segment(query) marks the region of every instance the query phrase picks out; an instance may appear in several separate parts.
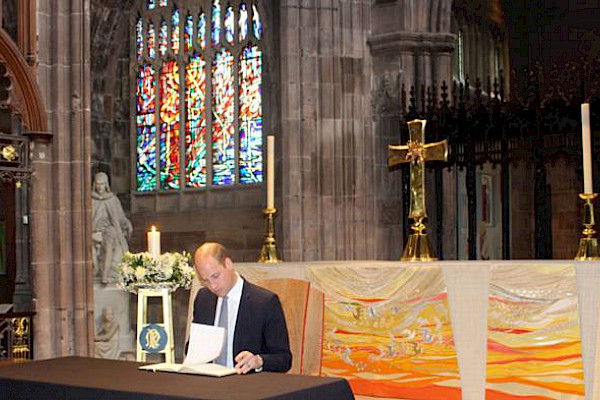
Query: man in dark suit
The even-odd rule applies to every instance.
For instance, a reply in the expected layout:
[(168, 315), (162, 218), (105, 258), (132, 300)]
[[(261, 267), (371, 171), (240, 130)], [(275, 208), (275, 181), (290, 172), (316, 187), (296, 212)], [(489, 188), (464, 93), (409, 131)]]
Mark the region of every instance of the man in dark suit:
[(199, 280), (204, 286), (198, 293), (194, 302), (194, 312), (193, 323), (224, 326), (227, 330), (225, 352), (221, 361), (215, 362), (235, 367), (238, 373), (258, 372), (262, 371), (285, 372), (291, 368), (292, 355), (290, 350), (288, 332), (284, 314), (278, 296), (274, 293), (245, 281), (234, 269), (232, 259), (228, 256), (225, 248), (221, 244), (206, 242), (195, 251), (194, 260)]

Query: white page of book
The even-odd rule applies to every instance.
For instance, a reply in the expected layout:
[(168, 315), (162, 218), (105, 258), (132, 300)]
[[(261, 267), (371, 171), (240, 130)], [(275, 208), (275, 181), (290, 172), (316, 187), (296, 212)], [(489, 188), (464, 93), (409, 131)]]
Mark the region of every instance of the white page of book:
[(218, 357), (224, 344), (225, 334), (225, 328), (216, 326), (194, 323), (192, 323), (190, 329), (190, 334), (188, 350), (187, 354), (183, 363), (184, 365), (197, 364), (204, 364), (209, 362)]

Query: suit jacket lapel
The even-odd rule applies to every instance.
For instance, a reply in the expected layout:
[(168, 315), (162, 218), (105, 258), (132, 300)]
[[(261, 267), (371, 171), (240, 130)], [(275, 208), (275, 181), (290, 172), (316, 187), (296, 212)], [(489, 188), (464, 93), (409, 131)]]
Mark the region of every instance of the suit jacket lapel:
[(200, 323), (208, 325), (212, 325), (214, 324), (216, 309), (217, 300), (217, 296), (211, 293), (207, 290), (207, 294), (206, 307), (201, 310), (201, 318)]

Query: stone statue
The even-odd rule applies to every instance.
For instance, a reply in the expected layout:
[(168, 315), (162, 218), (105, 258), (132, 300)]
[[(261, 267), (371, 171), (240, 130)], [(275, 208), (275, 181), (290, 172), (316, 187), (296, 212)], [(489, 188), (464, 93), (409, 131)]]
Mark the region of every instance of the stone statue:
[(100, 358), (117, 359), (119, 355), (119, 324), (114, 321), (114, 311), (110, 308), (107, 307), (102, 309), (102, 319), (100, 327), (97, 332), (94, 342), (95, 346), (95, 357)]
[(129, 239), (132, 229), (131, 223), (126, 217), (119, 199), (111, 192), (107, 174), (103, 172), (98, 172), (95, 176), (92, 194), (93, 250), (93, 258), (95, 273), (101, 277), (102, 283), (108, 283), (114, 266), (120, 261), (123, 255), (128, 249), (127, 239)]

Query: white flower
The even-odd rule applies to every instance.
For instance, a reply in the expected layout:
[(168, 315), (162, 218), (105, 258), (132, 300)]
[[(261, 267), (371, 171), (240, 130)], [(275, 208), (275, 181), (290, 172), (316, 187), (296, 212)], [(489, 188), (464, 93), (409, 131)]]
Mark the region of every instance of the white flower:
[(159, 264), (157, 268), (157, 279), (161, 280), (162, 281), (166, 281), (170, 280), (173, 274), (173, 267), (169, 265), (165, 264)]
[(135, 270), (135, 276), (138, 281), (143, 281), (143, 280), (147, 273), (147, 269), (143, 267), (137, 267)]
[(191, 286), (191, 283), (194, 276), (194, 270), (190, 265), (191, 258), (189, 253), (185, 252), (181, 253), (176, 252), (166, 253), (162, 254), (156, 259), (146, 252), (142, 253), (132, 253), (126, 252), (118, 266), (118, 285), (121, 289), (136, 293), (139, 285), (167, 284), (174, 290), (180, 287), (187, 289)]
[(128, 278), (131, 279), (135, 274), (135, 269), (129, 266), (130, 265), (125, 265), (123, 268), (123, 275)]

